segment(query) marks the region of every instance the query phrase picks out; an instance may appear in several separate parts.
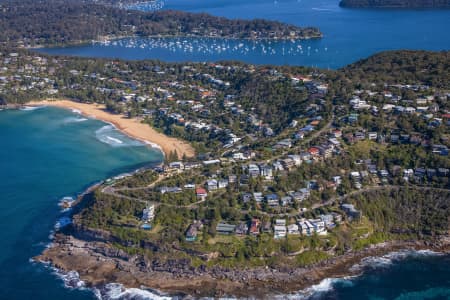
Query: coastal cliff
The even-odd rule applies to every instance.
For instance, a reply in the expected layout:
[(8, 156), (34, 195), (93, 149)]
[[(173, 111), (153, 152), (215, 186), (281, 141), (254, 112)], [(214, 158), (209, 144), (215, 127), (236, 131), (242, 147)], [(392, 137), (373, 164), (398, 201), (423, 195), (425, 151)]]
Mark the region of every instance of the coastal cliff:
[[(365, 257), (380, 256), (399, 251), (403, 252), (430, 249), (441, 252), (450, 252), (450, 237), (444, 237), (431, 241), (396, 241), (381, 243), (359, 251), (351, 251), (339, 256), (328, 259), (316, 264), (301, 268), (286, 266), (282, 268), (270, 268), (262, 267), (241, 269), (216, 266), (210, 267), (203, 265), (196, 267), (191, 266), (189, 259), (170, 259), (165, 262), (139, 255), (132, 255), (111, 246), (109, 242), (103, 242), (98, 239), (101, 235), (96, 234), (96, 241), (79, 240), (72, 236), (62, 235), (57, 235), (54, 242), (54, 247), (48, 249), (36, 259), (50, 263), (63, 272), (77, 271), (81, 279), (90, 287), (100, 288), (104, 285), (112, 282), (119, 283), (128, 288), (141, 288), (150, 287), (170, 294), (187, 295), (198, 297), (216, 297), (233, 295), (239, 297), (256, 297), (260, 299), (266, 299), (274, 295), (298, 292), (327, 278), (336, 278), (361, 274), (362, 270), (352, 267), (360, 263)], [(91, 236), (92, 232), (78, 233), (84, 236)]]
[[(367, 194), (368, 203), (360, 202), (369, 217), (392, 234), (388, 240), (366, 244), (362, 248), (355, 245), (342, 252), (335, 248), (323, 249), (325, 256), (300, 265), (294, 262), (297, 256), (310, 253), (308, 249), (286, 254), (272, 253), (272, 264), (239, 265), (216, 263), (217, 258), (232, 260), (235, 258), (223, 257), (224, 253), (191, 249), (185, 244), (174, 241), (170, 242), (146, 238), (141, 234), (130, 230), (127, 234), (119, 230), (107, 230), (95, 225), (95, 220), (89, 221), (90, 214), (96, 215), (97, 206), (107, 211), (109, 206), (118, 204), (110, 197), (102, 197), (98, 190), (86, 194), (73, 210), (73, 223), (56, 234), (51, 248), (46, 249), (36, 260), (49, 263), (62, 272), (76, 271), (87, 286), (100, 289), (108, 283), (118, 283), (127, 288), (143, 288), (150, 287), (169, 294), (186, 295), (197, 297), (214, 297), (227, 296), (268, 298), (274, 295), (295, 293), (320, 282), (327, 278), (336, 278), (361, 274), (362, 269), (352, 267), (361, 263), (366, 257), (383, 256), (389, 253), (429, 249), (440, 252), (450, 252), (447, 217), (445, 213), (441, 216), (431, 214), (425, 206), (421, 211), (409, 208), (410, 204), (406, 199), (391, 202), (391, 196), (385, 199), (375, 192)], [(401, 220), (410, 220), (409, 214), (419, 216), (420, 226), (415, 228)], [(383, 207), (387, 213), (384, 217), (376, 215), (379, 208), (375, 208), (369, 199), (379, 199), (377, 203)], [(439, 206), (445, 204), (443, 200), (433, 196), (428, 206)], [(395, 213), (395, 218), (390, 221), (390, 213)], [(126, 200), (122, 199), (120, 205), (126, 205)], [(436, 224), (429, 223), (429, 218), (433, 219)]]
[(450, 8), (450, 0), (343, 0), (339, 3), (341, 7), (354, 8)]

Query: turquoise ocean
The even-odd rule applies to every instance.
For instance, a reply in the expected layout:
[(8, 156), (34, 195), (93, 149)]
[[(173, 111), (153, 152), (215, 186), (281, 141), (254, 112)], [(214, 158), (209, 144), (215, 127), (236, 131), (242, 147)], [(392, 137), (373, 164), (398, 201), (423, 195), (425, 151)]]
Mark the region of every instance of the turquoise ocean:
[(72, 290), (64, 287), (64, 283), (53, 271), (44, 265), (31, 262), (30, 258), (39, 254), (50, 242), (49, 236), (61, 214), (58, 203), (61, 198), (67, 196), (75, 196), (91, 185), (107, 178), (142, 167), (157, 165), (164, 158), (159, 150), (152, 149), (123, 135), (112, 126), (100, 121), (86, 118), (70, 111), (56, 108), (44, 107), (31, 110), (10, 110), (0, 111), (0, 236), (1, 243), (0, 252), (0, 299), (89, 299), (94, 297), (91, 291)]

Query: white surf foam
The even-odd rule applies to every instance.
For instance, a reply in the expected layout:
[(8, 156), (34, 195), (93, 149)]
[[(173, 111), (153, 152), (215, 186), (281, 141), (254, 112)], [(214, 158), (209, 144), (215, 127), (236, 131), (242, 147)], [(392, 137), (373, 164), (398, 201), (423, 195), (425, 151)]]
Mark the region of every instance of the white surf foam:
[(57, 231), (66, 226), (72, 223), (72, 220), (68, 217), (61, 217), (56, 223), (54, 227), (56, 231)]
[(397, 261), (412, 257), (435, 256), (445, 255), (443, 253), (437, 252), (430, 250), (405, 250), (392, 252), (382, 256), (378, 257), (367, 257), (361, 260), (361, 262), (351, 267), (350, 271), (360, 271), (366, 268), (376, 269), (377, 268), (387, 268), (391, 266), (395, 261)]
[(64, 124), (76, 123), (83, 122), (88, 120), (87, 118), (77, 117), (67, 117), (69, 118), (65, 118), (63, 121)]
[(169, 300), (174, 298), (167, 296), (163, 296), (154, 292), (147, 290), (135, 288), (124, 288), (123, 285), (116, 283), (110, 283), (101, 288), (93, 290), (95, 295), (99, 300), (132, 300), (130, 299), (137, 300)]
[(319, 283), (298, 292), (290, 294), (274, 296), (273, 298), (279, 300), (293, 300), (308, 299), (312, 297), (319, 297), (325, 293), (329, 292), (333, 290), (335, 285), (338, 284), (348, 286), (353, 286), (353, 282), (350, 280), (354, 277), (345, 277), (343, 278), (328, 278), (324, 279)]
[(106, 136), (107, 139), (115, 143), (119, 144), (123, 144), (124, 143), (120, 140), (119, 139), (108, 136)]
[(125, 136), (116, 129), (116, 127), (110, 124), (111, 125), (106, 125), (102, 127), (95, 132), (96, 138), (100, 141), (113, 147), (124, 147), (143, 146), (144, 144), (139, 141), (131, 139)]
[(85, 282), (80, 279), (79, 274), (78, 272), (74, 271), (70, 271), (65, 273), (60, 271), (57, 269), (53, 268), (55, 276), (56, 275), (62, 279), (66, 288), (75, 289), (82, 289), (86, 287), (86, 286)]
[(44, 106), (23, 106), (25, 107), (21, 107), (20, 110), (23, 111), (32, 111), (46, 107)]

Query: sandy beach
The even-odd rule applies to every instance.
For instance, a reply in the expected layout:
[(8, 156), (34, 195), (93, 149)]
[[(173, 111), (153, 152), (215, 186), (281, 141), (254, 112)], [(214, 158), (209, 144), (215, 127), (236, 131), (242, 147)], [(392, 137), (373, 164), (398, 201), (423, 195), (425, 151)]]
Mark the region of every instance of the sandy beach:
[(81, 103), (69, 100), (57, 99), (59, 100), (54, 100), (34, 101), (26, 104), (33, 106), (40, 106), (45, 105), (77, 110), (81, 112), (84, 116), (95, 118), (113, 124), (121, 131), (127, 135), (133, 138), (144, 142), (158, 145), (162, 149), (166, 156), (168, 156), (170, 152), (176, 151), (180, 159), (184, 155), (187, 157), (193, 157), (195, 154), (193, 147), (186, 142), (175, 138), (169, 137), (157, 131), (147, 124), (142, 123), (137, 119), (131, 119), (127, 118), (122, 115), (114, 114), (107, 112), (104, 104), (91, 104)]

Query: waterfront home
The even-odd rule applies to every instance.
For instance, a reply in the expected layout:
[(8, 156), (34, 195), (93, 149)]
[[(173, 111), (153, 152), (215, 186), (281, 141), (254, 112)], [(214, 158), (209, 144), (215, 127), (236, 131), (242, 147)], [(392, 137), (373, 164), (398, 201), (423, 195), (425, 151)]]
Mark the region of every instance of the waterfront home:
[(340, 185), (342, 183), (342, 179), (341, 176), (333, 176), (333, 181), (336, 185)]
[(342, 204), (341, 207), (342, 209), (347, 215), (350, 219), (359, 219), (361, 216), (361, 212), (355, 208), (353, 204)]
[(286, 237), (286, 225), (274, 225), (274, 238), (277, 239), (283, 238)]
[(254, 164), (249, 164), (248, 167), (248, 174), (252, 177), (258, 177), (260, 174), (260, 170), (258, 165)]
[(201, 221), (195, 221), (195, 222), (191, 224), (186, 232), (186, 235), (185, 240), (191, 242), (195, 241), (197, 240), (198, 232), (202, 229), (203, 225)]
[(325, 227), (327, 227), (328, 228), (331, 224), (335, 224), (333, 223), (334, 219), (334, 216), (331, 214), (323, 214), (319, 216), (320, 220), (324, 223)]
[(302, 152), (299, 154), (300, 158), (304, 161), (308, 161), (311, 160), (311, 154), (308, 152)]
[(268, 205), (274, 207), (279, 205), (279, 203), (278, 196), (275, 194), (268, 194), (270, 195), (266, 195), (266, 198), (265, 196)]
[(211, 180), (207, 180), (206, 184), (208, 191), (213, 191), (218, 189), (218, 181), (215, 179), (209, 179)]
[(275, 225), (281, 225), (286, 226), (286, 219), (276, 219), (275, 221)]
[(310, 236), (314, 233), (314, 229), (313, 225), (307, 220), (303, 219), (301, 220), (300, 220), (298, 224), (299, 224), (301, 234), (306, 236)]
[(335, 138), (339, 138), (342, 137), (342, 131), (338, 129), (336, 129), (331, 132), (331, 136)]
[(282, 171), (284, 170), (283, 166), (280, 161), (276, 161), (272, 164), (273, 166), (275, 171)]
[(222, 180), (218, 180), (217, 185), (217, 186), (219, 189), (228, 187), (229, 182), (227, 181), (229, 180), (220, 179)]
[(305, 135), (305, 132), (303, 131), (299, 131), (295, 133), (293, 137), (297, 140), (304, 139)]
[(291, 224), (287, 226), (287, 233), (292, 235), (296, 235), (300, 234), (299, 230), (299, 226), (296, 224)]
[(312, 225), (314, 229), (314, 233), (315, 232), (320, 235), (324, 235), (327, 233), (324, 221), (323, 221), (320, 219), (312, 219), (308, 221), (312, 224)]
[(236, 226), (234, 225), (223, 222), (220, 222), (216, 227), (216, 231), (218, 234), (229, 235), (234, 233), (235, 229)]
[(197, 162), (188, 162), (184, 164), (184, 169), (186, 170), (190, 170), (196, 168), (200, 168), (201, 166), (201, 164)]
[(255, 218), (253, 218), (251, 222), (250, 231), (249, 231), (251, 235), (258, 235), (259, 233), (261, 223), (259, 219)]
[(254, 192), (253, 194), (254, 200), (258, 203), (262, 202), (264, 199), (264, 197), (262, 193), (260, 192)]
[(266, 221), (262, 223), (261, 230), (264, 233), (270, 233), (271, 231), (271, 223), (267, 221)]
[(342, 215), (335, 212), (330, 213), (333, 215), (334, 221), (334, 222), (338, 224), (342, 223), (343, 219), (342, 220)]
[(237, 182), (237, 176), (235, 175), (229, 175), (228, 178), (228, 183), (231, 183), (229, 184)]
[(445, 168), (438, 168), (438, 175), (442, 177), (448, 176), (449, 174), (449, 169)]
[(221, 161), (217, 159), (212, 159), (214, 160), (206, 160), (202, 162), (205, 166), (213, 165), (216, 164), (220, 164)]
[(285, 158), (280, 161), (284, 169), (288, 170), (292, 169), (295, 165), (295, 162), (290, 158)]
[(292, 191), (288, 192), (288, 194), (295, 200), (299, 202), (300, 202), (306, 199), (307, 198), (306, 195), (299, 191), (298, 192)]
[(376, 140), (378, 136), (377, 132), (369, 132), (368, 135), (368, 139), (371, 140)]
[(388, 177), (389, 176), (389, 172), (388, 171), (383, 169), (384, 170), (380, 170), (379, 173), (379, 175), (384, 178)]
[(191, 183), (187, 183), (189, 184), (185, 184), (184, 187), (183, 185), (184, 189), (192, 190), (195, 189), (195, 184)]
[(282, 140), (278, 142), (277, 143), (277, 144), (273, 147), (278, 149), (281, 148), (291, 148), (292, 146), (292, 141), (289, 139), (286, 139)]
[(246, 235), (248, 232), (248, 226), (246, 222), (241, 222), (236, 226), (235, 231), (235, 233), (238, 235)]
[(165, 187), (160, 187), (160, 189), (159, 189), (161, 194), (170, 193), (178, 193), (182, 192), (182, 189), (179, 187), (169, 187), (163, 186)]
[(302, 163), (302, 157), (299, 155), (288, 155), (288, 159), (289, 158), (294, 162), (295, 166), (300, 166)]
[(319, 156), (320, 152), (320, 149), (316, 147), (310, 147), (308, 150), (309, 153), (313, 158)]
[(197, 187), (196, 192), (197, 199), (204, 200), (206, 199), (207, 195), (208, 195), (206, 190), (203, 188), (198, 188)]
[(273, 178), (273, 170), (271, 166), (267, 165), (264, 165), (260, 167), (260, 174), (264, 179), (268, 180), (272, 180)]
[(287, 206), (292, 204), (293, 202), (293, 198), (290, 196), (284, 196), (281, 198), (281, 202), (283, 206)]
[(152, 203), (152, 205), (148, 205), (143, 211), (142, 221), (146, 222), (150, 222), (154, 219), (155, 215), (155, 207)]
[(243, 203), (247, 203), (251, 201), (252, 197), (252, 194), (250, 193), (243, 193), (241, 197), (243, 202)]

